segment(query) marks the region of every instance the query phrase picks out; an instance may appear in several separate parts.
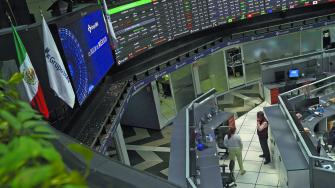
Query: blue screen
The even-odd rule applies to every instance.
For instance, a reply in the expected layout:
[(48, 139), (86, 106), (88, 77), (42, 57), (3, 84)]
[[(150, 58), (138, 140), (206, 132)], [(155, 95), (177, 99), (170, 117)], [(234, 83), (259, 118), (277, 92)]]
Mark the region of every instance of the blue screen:
[(298, 78), (299, 76), (299, 70), (295, 69), (291, 69), (293, 70), (289, 70), (289, 77), (292, 78)]
[(105, 24), (101, 10), (99, 10), (88, 14), (76, 21), (66, 25), (59, 27), (58, 31), (61, 41), (66, 61), (74, 87), (77, 99), (80, 105), (82, 104), (96, 86), (107, 73), (114, 63), (114, 60), (110, 43), (107, 33)]

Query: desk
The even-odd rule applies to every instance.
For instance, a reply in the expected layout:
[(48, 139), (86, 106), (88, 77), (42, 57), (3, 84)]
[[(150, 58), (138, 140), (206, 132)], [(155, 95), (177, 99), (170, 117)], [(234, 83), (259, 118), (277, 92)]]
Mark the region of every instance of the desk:
[[(304, 128), (308, 128), (310, 130), (310, 134), (308, 134), (309, 139), (311, 140), (315, 148), (317, 147), (318, 143), (318, 136), (316, 136), (320, 133), (314, 131), (317, 125), (320, 132), (326, 132), (327, 130), (327, 119), (331, 117), (335, 117), (335, 105), (331, 105), (329, 106), (324, 108), (324, 112), (322, 117), (316, 116), (315, 116), (312, 114), (309, 115), (303, 118), (302, 122), (301, 120), (301, 124)], [(321, 147), (320, 157), (321, 156), (322, 157), (329, 158), (330, 156), (326, 152), (325, 148)], [(335, 166), (334, 164), (329, 164), (334, 168), (335, 170)], [(311, 117), (315, 117), (311, 120), (310, 119)]]
[[(185, 137), (186, 131), (185, 127), (186, 113), (185, 107), (177, 116), (173, 121), (173, 129), (171, 141), (171, 147), (168, 180), (182, 187), (186, 188), (187, 184), (185, 175), (186, 171), (185, 166), (186, 166), (185, 141)], [(197, 156), (196, 163), (197, 168), (200, 172), (199, 177), (201, 183), (197, 187), (204, 188), (223, 188), (223, 184), (219, 164), (219, 158), (217, 152), (216, 141), (204, 143), (209, 147), (201, 151), (196, 151)], [(218, 112), (218, 114), (212, 118), (212, 120), (203, 125), (205, 135), (212, 134), (214, 135), (214, 130), (220, 125), (224, 122), (227, 122), (233, 115), (233, 113), (223, 112)], [(205, 105), (196, 113), (203, 115), (209, 112), (210, 110), (209, 106)], [(197, 121), (201, 120), (197, 117)]]
[(268, 84), (264, 84), (264, 95), (265, 101), (269, 103), (270, 104), (277, 104), (278, 102), (278, 96), (279, 94), (293, 89), (299, 86), (296, 85), (303, 84), (304, 84), (316, 81), (317, 79), (314, 77), (305, 77), (295, 80), (293, 80), (289, 82), (284, 82)]
[[(198, 168), (200, 171), (200, 183), (199, 187), (202, 188), (216, 188), (223, 187), (222, 177), (221, 176), (219, 160), (217, 148), (217, 145), (214, 138), (214, 142), (208, 142), (204, 143), (209, 148), (202, 150), (204, 151), (196, 151), (197, 157), (197, 161), (196, 161)], [(230, 117), (232, 117), (232, 113), (223, 112), (219, 112), (216, 116), (214, 116), (212, 120), (207, 123), (203, 125), (205, 135), (209, 134), (214, 135), (214, 130), (224, 122), (228, 121)]]
[(271, 154), (272, 160), (279, 174), (279, 182), (282, 187), (299, 188), (297, 187), (309, 188), (309, 167), (304, 155), (300, 149), (298, 144), (293, 134), (290, 129), (289, 125), (285, 117), (282, 113), (278, 106), (272, 106), (270, 107), (265, 107), (264, 112), (269, 122), (270, 136), (270, 145), (269, 143)]

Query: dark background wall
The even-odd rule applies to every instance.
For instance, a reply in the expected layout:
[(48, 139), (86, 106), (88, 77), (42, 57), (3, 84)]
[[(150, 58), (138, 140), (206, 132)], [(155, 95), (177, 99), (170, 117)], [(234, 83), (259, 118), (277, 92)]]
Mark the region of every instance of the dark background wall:
[[(19, 25), (22, 25), (29, 24), (33, 23), (33, 18), (30, 14), (27, 4), (25, 0), (8, 0), (9, 4), (8, 5), (7, 0), (0, 0), (0, 28), (4, 28), (9, 26), (10, 24), (8, 23), (10, 23), (5, 13), (8, 12), (8, 14), (12, 17), (14, 17), (13, 21)], [(11, 9), (9, 7), (10, 5)]]
[(150, 85), (148, 86), (147, 86), (142, 89), (132, 97), (128, 105), (128, 107), (123, 116), (121, 122), (122, 125), (133, 126), (141, 127), (145, 128), (154, 129), (160, 129), (159, 119), (158, 118), (156, 106), (154, 100), (153, 91), (152, 93), (151, 85)]

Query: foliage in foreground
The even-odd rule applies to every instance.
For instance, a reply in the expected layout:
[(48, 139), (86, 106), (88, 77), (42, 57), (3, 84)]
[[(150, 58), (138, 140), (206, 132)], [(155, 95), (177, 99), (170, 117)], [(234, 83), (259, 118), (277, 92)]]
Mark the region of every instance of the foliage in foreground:
[[(88, 173), (83, 176), (78, 172), (69, 170), (64, 163), (61, 156), (51, 142), (56, 136), (50, 128), (46, 121), (27, 103), (20, 100), (15, 87), (22, 81), (23, 77), (20, 73), (16, 73), (8, 81), (0, 79), (0, 167), (0, 187), (28, 188), (31, 187), (87, 187), (85, 179)], [(89, 154), (84, 158), (88, 159), (92, 157)], [(72, 148), (78, 148), (75, 144)]]

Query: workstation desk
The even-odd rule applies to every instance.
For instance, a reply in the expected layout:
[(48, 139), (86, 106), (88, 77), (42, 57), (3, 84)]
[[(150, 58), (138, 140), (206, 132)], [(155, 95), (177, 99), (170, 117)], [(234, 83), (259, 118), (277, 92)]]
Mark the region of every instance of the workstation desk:
[[(272, 152), (272, 159), (279, 172), (280, 185), (284, 187), (311, 187), (324, 188), (333, 187), (331, 177), (334, 177), (334, 173), (335, 167), (333, 158), (331, 153), (327, 153), (325, 148), (321, 145), (320, 152), (317, 151), (318, 141), (327, 130), (328, 120), (334, 120), (335, 116), (335, 105), (324, 106), (324, 111), (322, 116), (317, 116), (308, 110), (310, 104), (303, 106), (302, 111), (304, 111), (303, 116), (300, 120), (296, 117), (297, 110), (303, 100), (309, 100), (302, 97), (292, 97), (289, 101), (284, 96), (281, 104), (263, 108), (267, 118), (268, 118), (270, 130), (270, 149)], [(319, 101), (324, 102), (335, 96), (335, 93), (333, 93), (321, 96)], [(284, 113), (283, 109), (283, 105), (287, 107), (287, 113)], [(314, 158), (310, 156), (315, 156)]]
[[(207, 148), (201, 151), (196, 150), (196, 160), (197, 168), (199, 171), (199, 176), (200, 180), (198, 188), (206, 188), (211, 187), (216, 188), (223, 187), (223, 185), (220, 167), (219, 161), (220, 159), (218, 155), (217, 146), (215, 139), (211, 142), (204, 142)], [(203, 124), (204, 128), (203, 133), (206, 135), (215, 135), (214, 130), (222, 124), (227, 121), (231, 118), (233, 114), (224, 112), (219, 112), (213, 119), (205, 124)]]
[[(209, 141), (205, 142), (206, 148), (201, 151), (196, 150), (196, 148), (189, 148), (194, 151), (195, 151), (196, 157), (190, 157), (189, 161), (187, 160), (186, 155), (186, 146), (185, 142), (186, 128), (185, 121), (186, 123), (186, 113), (188, 113), (187, 109), (183, 109), (176, 117), (173, 122), (173, 129), (171, 143), (171, 147), (168, 180), (182, 187), (189, 187), (187, 180), (185, 176), (186, 172), (187, 161), (191, 167), (195, 163), (196, 173), (190, 171), (190, 175), (194, 177), (196, 187), (203, 188), (223, 188), (224, 183), (222, 179), (216, 140)], [(211, 120), (202, 124), (203, 128), (203, 134), (208, 135), (215, 135), (215, 129), (219, 126), (235, 117), (233, 113), (219, 111), (216, 115), (213, 116)], [(194, 113), (195, 121), (194, 125), (199, 125), (200, 118), (197, 117), (202, 117), (206, 114), (210, 113), (211, 107), (207, 106), (203, 106)]]
[[(312, 149), (317, 148), (319, 139), (323, 140), (323, 133), (329, 132), (328, 127), (329, 122), (332, 122), (335, 118), (335, 104), (330, 104), (329, 106), (325, 106), (323, 110), (325, 110), (324, 111), (321, 116), (318, 116), (310, 112), (307, 115), (303, 116), (300, 122), (302, 126), (305, 130), (302, 134), (304, 134), (306, 139), (304, 140), (308, 139), (306, 137), (310, 140), (313, 145), (313, 147), (309, 146), (311, 150)], [(314, 153), (317, 155), (327, 158), (335, 159), (334, 157), (334, 153), (330, 153), (326, 152), (327, 150), (327, 145), (322, 145), (321, 148), (320, 153)], [(328, 101), (330, 97), (331, 98), (335, 97), (335, 93), (333, 93), (320, 97), (320, 101)], [(321, 165), (330, 167), (335, 170), (335, 165), (334, 163), (330, 164), (328, 163), (326, 164), (321, 164)]]
[(316, 81), (318, 79), (315, 77), (303, 77), (305, 78), (300, 78), (296, 80), (291, 80), (287, 82), (283, 82), (271, 83), (263, 84), (264, 94), (265, 101), (269, 103), (270, 104), (277, 104), (278, 102), (278, 98), (279, 94), (291, 90), (300, 86), (300, 85)]
[(267, 107), (264, 108), (264, 112), (268, 120), (269, 124), (270, 135), (269, 139), (270, 141), (269, 145), (271, 153), (272, 160), (279, 175), (279, 182), (280, 186), (285, 187), (295, 188), (300, 187), (309, 188), (309, 170), (308, 163), (303, 153), (300, 149), (298, 144), (290, 128), (286, 118), (282, 113), (278, 105), (273, 106)]

